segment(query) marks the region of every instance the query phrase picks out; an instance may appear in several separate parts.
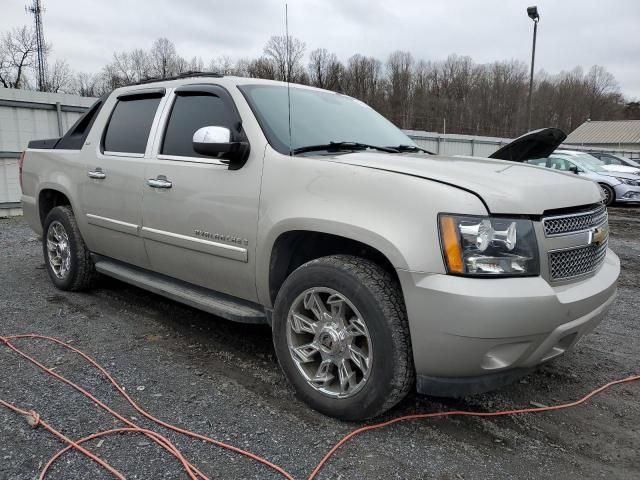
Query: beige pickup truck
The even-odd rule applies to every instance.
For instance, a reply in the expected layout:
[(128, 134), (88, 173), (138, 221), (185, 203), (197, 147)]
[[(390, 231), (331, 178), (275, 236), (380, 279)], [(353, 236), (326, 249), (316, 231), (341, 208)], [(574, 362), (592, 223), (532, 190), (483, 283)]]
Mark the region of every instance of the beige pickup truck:
[(515, 161), (550, 153), (561, 140), (552, 132), (538, 132), (517, 141), (501, 153), (506, 160), (432, 156), (367, 105), (347, 96), (310, 87), (255, 79), (199, 74), (120, 88), (98, 102), (60, 139), (33, 141), (21, 159), (22, 202), (26, 218), (42, 239), (45, 262), (52, 282), (62, 290), (87, 290), (99, 274), (111, 276), (233, 321), (271, 324), (275, 349), (283, 371), (301, 399), (325, 414), (351, 420), (370, 418), (390, 408), (416, 387), (419, 393), (452, 397), (497, 388), (567, 351), (602, 320), (615, 295), (620, 261), (607, 247), (608, 225), (601, 191), (595, 182)]

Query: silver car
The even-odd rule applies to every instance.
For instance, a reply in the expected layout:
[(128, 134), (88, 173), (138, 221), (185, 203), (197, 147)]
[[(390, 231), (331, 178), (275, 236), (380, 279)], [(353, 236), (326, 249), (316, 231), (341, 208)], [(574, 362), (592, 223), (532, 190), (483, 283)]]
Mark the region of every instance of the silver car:
[(611, 171), (624, 172), (632, 172), (640, 176), (640, 164), (634, 160), (618, 155), (609, 153), (593, 152), (588, 153), (603, 162), (604, 168)]
[(640, 202), (640, 178), (635, 174), (609, 171), (605, 168), (602, 162), (593, 156), (583, 152), (567, 150), (557, 150), (547, 158), (527, 160), (527, 163), (565, 172), (570, 172), (595, 181), (600, 185), (604, 192), (606, 205), (610, 205), (616, 202)]

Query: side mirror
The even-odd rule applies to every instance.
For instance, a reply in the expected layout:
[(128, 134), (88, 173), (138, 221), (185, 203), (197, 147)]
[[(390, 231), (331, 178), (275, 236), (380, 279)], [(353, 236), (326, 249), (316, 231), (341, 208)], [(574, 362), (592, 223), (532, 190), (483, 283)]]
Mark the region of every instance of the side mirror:
[(231, 160), (246, 160), (249, 149), (248, 142), (236, 142), (232, 141), (232, 137), (231, 130), (225, 127), (213, 126), (199, 128), (193, 135), (193, 147), (194, 151), (200, 154), (214, 157), (221, 156), (226, 159)]
[(569, 167), (569, 171), (575, 174), (579, 174), (580, 173), (580, 169), (577, 166), (573, 165)]

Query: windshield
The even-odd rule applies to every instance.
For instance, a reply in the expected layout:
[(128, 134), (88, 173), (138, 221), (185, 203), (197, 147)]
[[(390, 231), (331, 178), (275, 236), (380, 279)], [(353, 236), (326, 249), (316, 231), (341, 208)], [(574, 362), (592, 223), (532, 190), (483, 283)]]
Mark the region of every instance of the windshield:
[(610, 155), (612, 156), (619, 159), (622, 163), (623, 165), (640, 168), (640, 163), (637, 162), (628, 158), (616, 155)]
[(287, 86), (281, 85), (243, 85), (238, 87), (246, 98), (267, 138), (272, 147), (283, 154), (289, 154), (290, 150), (316, 145), (323, 145), (332, 142), (354, 142), (382, 147), (405, 145), (415, 146), (414, 142), (389, 121), (361, 101), (341, 94), (305, 88), (290, 87), (291, 120), (291, 145), (289, 145), (288, 100)]

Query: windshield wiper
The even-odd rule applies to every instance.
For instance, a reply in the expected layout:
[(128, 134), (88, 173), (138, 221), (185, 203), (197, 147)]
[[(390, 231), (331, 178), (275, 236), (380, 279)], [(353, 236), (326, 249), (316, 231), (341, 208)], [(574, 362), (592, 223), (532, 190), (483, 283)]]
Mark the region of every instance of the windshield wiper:
[(393, 149), (399, 152), (421, 152), (433, 155), (435, 155), (434, 153), (423, 148), (412, 145), (406, 145), (402, 144), (404, 145), (392, 146), (386, 147), (392, 149)]
[(390, 153), (398, 153), (399, 149), (392, 147), (385, 147), (379, 146), (356, 142), (330, 142), (326, 144), (311, 145), (294, 149), (291, 153), (295, 154), (325, 150), (330, 152), (333, 151), (360, 150), (373, 149)]

